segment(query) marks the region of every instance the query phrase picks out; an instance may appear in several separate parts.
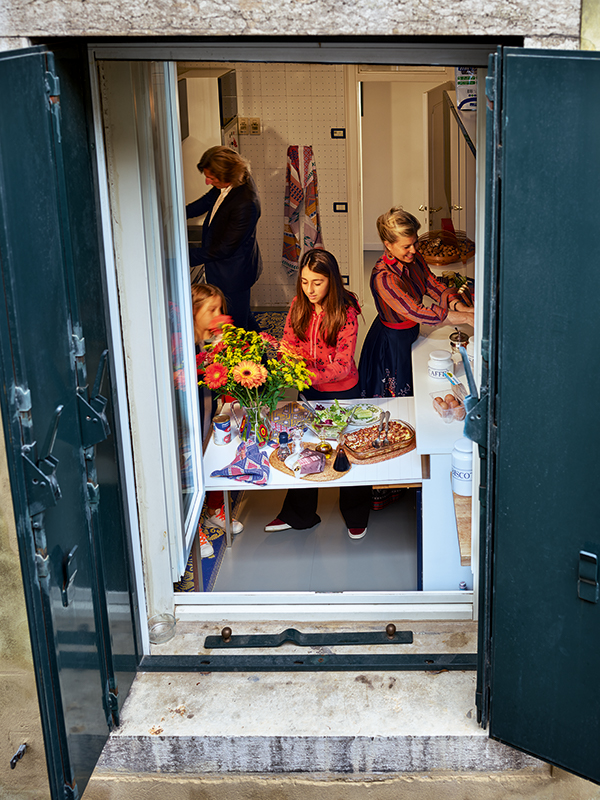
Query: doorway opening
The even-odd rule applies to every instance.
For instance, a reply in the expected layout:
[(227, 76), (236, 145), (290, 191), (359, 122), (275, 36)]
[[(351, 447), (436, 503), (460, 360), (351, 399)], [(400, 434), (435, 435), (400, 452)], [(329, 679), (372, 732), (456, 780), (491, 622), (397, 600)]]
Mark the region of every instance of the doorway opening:
[[(424, 228), (429, 229), (431, 153), (425, 98), (426, 91), (448, 84), (455, 68), (438, 67), (389, 71), (344, 64), (216, 62), (177, 62), (175, 77), (185, 83), (185, 95), (179, 86), (179, 130), (189, 134), (181, 142), (182, 206), (196, 199), (206, 190), (195, 164), (206, 147), (236, 138), (222, 126), (218, 98), (220, 76), (236, 72), (238, 131), (236, 144), (250, 162), (264, 208), (257, 233), (266, 268), (253, 290), (253, 308), (259, 312), (284, 315), (295, 292), (295, 281), (281, 268), (283, 200), (285, 191), (285, 153), (290, 144), (313, 146), (319, 180), (319, 197), (325, 247), (335, 254), (350, 289), (358, 295), (364, 314), (359, 346), (375, 314), (367, 282), (377, 251), (372, 240), (373, 214), (399, 204), (421, 217)], [(323, 614), (330, 618), (329, 599), (336, 592), (336, 602), (358, 603), (379, 617), (381, 601), (414, 614), (414, 605), (436, 606), (442, 616), (471, 617), (476, 578), (470, 564), (462, 562), (449, 483), (450, 447), (418, 453), (428, 462), (419, 475), (419, 485), (399, 491), (400, 500), (373, 514), (364, 543), (368, 558), (351, 551), (344, 539), (345, 529), (334, 507), (336, 490), (321, 491), (323, 516), (331, 520), (314, 535), (298, 532), (265, 535), (263, 528), (281, 498), (275, 493), (244, 492), (235, 510), (246, 529), (227, 549), (220, 529), (210, 531), (214, 567), (200, 580), (201, 560), (196, 553), (196, 591), (174, 593), (175, 604), (190, 618), (206, 619), (226, 607), (233, 613), (250, 602), (282, 609), (294, 605), (292, 617), (298, 620), (298, 605), (303, 605), (309, 618)], [(400, 166), (386, 170), (391, 176), (377, 210), (376, 151), (368, 131), (377, 126), (377, 95), (389, 94), (389, 126), (396, 131), (398, 115), (407, 117), (401, 145), (390, 135), (388, 156), (380, 160)], [(407, 163), (410, 167), (411, 189), (405, 196), (402, 191)], [(111, 87), (105, 81), (103, 102), (111, 103)], [(457, 268), (474, 276), (475, 261)], [(196, 219), (187, 230), (190, 244), (198, 226)], [(474, 227), (476, 200), (473, 191), (469, 198)], [(276, 576), (279, 583), (265, 585), (264, 574)], [(184, 577), (185, 570), (170, 577), (172, 586)], [(419, 113), (405, 110), (407, 96)], [(425, 528), (421, 537), (417, 518), (421, 514)], [(448, 163), (451, 182), (456, 157)], [(455, 134), (449, 149), (463, 140)], [(384, 576), (383, 564), (390, 568), (390, 579)], [(410, 149), (419, 141), (419, 157)], [(397, 157), (397, 150), (407, 151), (405, 159)], [(456, 424), (455, 439), (461, 436), (461, 426)], [(424, 557), (429, 571), (422, 574)]]

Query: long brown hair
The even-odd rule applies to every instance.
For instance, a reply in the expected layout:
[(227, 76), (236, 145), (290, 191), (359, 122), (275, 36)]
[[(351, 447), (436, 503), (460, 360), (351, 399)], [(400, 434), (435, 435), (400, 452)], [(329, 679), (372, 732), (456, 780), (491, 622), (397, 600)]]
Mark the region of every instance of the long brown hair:
[(346, 322), (348, 307), (352, 307), (360, 314), (360, 308), (356, 295), (344, 288), (338, 264), (334, 256), (327, 251), (320, 249), (314, 249), (304, 253), (300, 262), (296, 290), (296, 300), (291, 310), (290, 323), (295, 334), (302, 341), (307, 341), (307, 332), (313, 311), (312, 305), (304, 293), (302, 286), (302, 271), (305, 267), (329, 279), (328, 292), (324, 299), (323, 307), (324, 315), (321, 324), (321, 330), (325, 341), (328, 346), (335, 346), (339, 332)]

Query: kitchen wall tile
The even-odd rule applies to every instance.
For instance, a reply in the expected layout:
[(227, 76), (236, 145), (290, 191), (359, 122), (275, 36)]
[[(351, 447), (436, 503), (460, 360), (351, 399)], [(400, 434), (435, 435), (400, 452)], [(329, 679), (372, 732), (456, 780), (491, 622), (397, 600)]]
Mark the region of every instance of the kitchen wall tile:
[(285, 72), (278, 70), (270, 70), (267, 72), (261, 72), (262, 84), (262, 90), (263, 96), (284, 98), (286, 93), (286, 79)]
[(262, 213), (258, 228), (258, 236), (264, 263), (264, 271), (252, 294), (254, 304), (288, 306), (295, 292), (295, 277), (288, 278), (281, 264), (282, 254), (285, 177), (288, 145), (312, 145), (315, 152), (323, 229), (326, 243), (339, 259), (347, 259), (348, 219), (333, 213), (333, 201), (346, 200), (346, 149), (344, 143), (331, 141), (330, 128), (344, 126), (343, 71), (342, 66), (285, 64), (237, 64), (238, 88), (238, 102), (241, 116), (260, 116), (263, 131), (260, 136), (241, 136), (241, 151), (251, 162), (261, 197)]
[(291, 72), (286, 72), (286, 93), (287, 97), (306, 97), (310, 98), (312, 95), (312, 85), (311, 76), (309, 71), (295, 71)]

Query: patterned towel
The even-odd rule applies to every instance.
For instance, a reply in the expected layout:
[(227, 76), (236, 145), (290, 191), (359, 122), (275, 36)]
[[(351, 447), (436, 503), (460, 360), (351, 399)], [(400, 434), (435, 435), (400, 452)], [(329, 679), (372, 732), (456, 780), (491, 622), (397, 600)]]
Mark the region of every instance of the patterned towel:
[(257, 485), (262, 486), (266, 484), (268, 480), (270, 472), (270, 465), (267, 455), (259, 449), (258, 445), (254, 442), (242, 442), (238, 447), (235, 458), (227, 467), (212, 472), (210, 477), (227, 477), (239, 481), (253, 483)]
[[(284, 216), (284, 234), (282, 263), (288, 274), (293, 276), (297, 271), (300, 258), (304, 251), (323, 246), (318, 201), (318, 189), (316, 169), (312, 146), (288, 146), (287, 157), (286, 182)], [(303, 217), (299, 216), (301, 207), (303, 207)]]

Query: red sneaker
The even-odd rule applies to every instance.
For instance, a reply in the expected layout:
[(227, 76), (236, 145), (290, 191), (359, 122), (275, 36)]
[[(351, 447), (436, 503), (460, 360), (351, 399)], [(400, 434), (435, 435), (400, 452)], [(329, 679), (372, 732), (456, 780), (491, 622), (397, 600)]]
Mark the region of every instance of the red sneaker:
[(348, 534), (351, 539), (356, 540), (363, 538), (367, 532), (367, 528), (348, 528)]
[(291, 529), (292, 526), (284, 522), (280, 518), (276, 518), (271, 522), (263, 528), (267, 532), (273, 532), (282, 531), (286, 530)]

